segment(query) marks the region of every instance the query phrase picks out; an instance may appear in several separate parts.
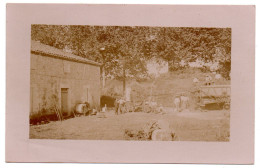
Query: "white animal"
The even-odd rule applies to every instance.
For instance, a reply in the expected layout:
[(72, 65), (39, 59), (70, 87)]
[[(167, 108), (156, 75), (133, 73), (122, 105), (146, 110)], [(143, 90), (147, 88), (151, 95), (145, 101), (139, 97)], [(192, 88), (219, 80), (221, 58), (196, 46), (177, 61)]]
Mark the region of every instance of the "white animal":
[(102, 107), (102, 112), (106, 112), (107, 110), (107, 108), (106, 103), (104, 107)]

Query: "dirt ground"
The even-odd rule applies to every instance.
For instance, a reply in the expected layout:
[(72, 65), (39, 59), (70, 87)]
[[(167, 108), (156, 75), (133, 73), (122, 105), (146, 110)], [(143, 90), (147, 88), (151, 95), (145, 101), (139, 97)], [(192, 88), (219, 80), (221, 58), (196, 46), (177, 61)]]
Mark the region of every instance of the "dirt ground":
[(209, 111), (203, 112), (199, 111), (185, 112), (174, 112), (170, 109), (166, 109), (166, 114), (155, 114), (151, 113), (135, 112), (118, 115), (115, 115), (113, 109), (106, 112), (103, 118), (100, 116), (84, 116), (68, 119), (61, 122), (60, 121), (52, 122), (42, 125), (36, 125), (30, 126), (30, 139), (70, 139), (103, 140), (125, 140), (125, 136), (124, 133), (126, 129), (135, 129), (140, 130), (148, 122), (162, 120), (169, 123), (171, 128), (177, 135), (179, 141), (229, 141), (230, 131), (230, 112), (223, 110)]

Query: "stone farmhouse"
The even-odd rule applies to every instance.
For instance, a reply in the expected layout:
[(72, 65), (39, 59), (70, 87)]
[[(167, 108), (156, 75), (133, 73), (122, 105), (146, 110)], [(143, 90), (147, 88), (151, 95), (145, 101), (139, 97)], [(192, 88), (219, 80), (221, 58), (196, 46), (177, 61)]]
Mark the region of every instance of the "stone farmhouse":
[(71, 115), (77, 104), (86, 102), (90, 103), (90, 107), (99, 107), (100, 103), (100, 68), (101, 64), (72, 54), (64, 51), (41, 43), (36, 41), (31, 41), (31, 52), (30, 83), (30, 114), (43, 113), (53, 113), (53, 108), (55, 107), (61, 110), (63, 114)]

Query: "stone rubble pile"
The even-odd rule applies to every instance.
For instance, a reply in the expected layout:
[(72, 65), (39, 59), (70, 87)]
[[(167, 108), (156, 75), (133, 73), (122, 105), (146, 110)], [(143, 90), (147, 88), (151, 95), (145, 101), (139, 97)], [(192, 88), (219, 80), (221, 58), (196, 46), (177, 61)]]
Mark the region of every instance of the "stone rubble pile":
[(148, 123), (140, 130), (130, 130), (126, 129), (125, 132), (125, 139), (128, 140), (144, 140), (161, 141), (173, 141), (177, 140), (177, 138), (176, 134), (172, 129), (171, 131), (170, 126), (168, 122), (167, 121), (159, 120), (157, 121), (153, 121)]

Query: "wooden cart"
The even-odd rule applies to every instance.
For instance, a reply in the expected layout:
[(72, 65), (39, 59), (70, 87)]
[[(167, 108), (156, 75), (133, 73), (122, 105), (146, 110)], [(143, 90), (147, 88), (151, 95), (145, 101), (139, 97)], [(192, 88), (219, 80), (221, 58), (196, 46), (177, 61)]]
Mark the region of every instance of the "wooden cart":
[(226, 110), (230, 109), (230, 104), (231, 86), (229, 85), (213, 85), (209, 86), (201, 86), (199, 90), (199, 107), (202, 109), (208, 109), (206, 108), (212, 105), (215, 105), (215, 107), (219, 107), (221, 109), (226, 109)]

